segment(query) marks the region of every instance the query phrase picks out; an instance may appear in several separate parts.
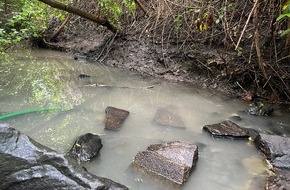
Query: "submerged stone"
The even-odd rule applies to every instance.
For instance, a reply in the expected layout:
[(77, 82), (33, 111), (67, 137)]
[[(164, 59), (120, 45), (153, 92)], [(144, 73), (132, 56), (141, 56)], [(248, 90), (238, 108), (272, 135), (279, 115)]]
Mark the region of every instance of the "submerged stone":
[(22, 189), (36, 190), (43, 189), (58, 189), (81, 190), (79, 189), (90, 190), (100, 189), (109, 190), (127, 190), (128, 188), (109, 179), (98, 177), (84, 170), (78, 166), (72, 166), (73, 160), (69, 160), (61, 154), (59, 154), (48, 148), (38, 143), (6, 124), (0, 124), (0, 188), (1, 189), (17, 190)]
[(243, 119), (238, 115), (233, 115), (228, 119), (235, 121), (241, 121)]
[(79, 78), (83, 79), (84, 78), (90, 78), (92, 76), (84, 74), (79, 74)]
[(177, 141), (172, 142), (166, 142), (166, 143), (150, 145), (146, 151), (141, 151), (134, 157), (133, 164), (135, 167), (141, 169), (145, 171), (162, 177), (174, 183), (181, 185), (189, 178), (191, 172), (193, 167), (195, 166), (198, 159), (198, 148), (196, 145)]
[(108, 106), (105, 111), (106, 115), (105, 116), (105, 129), (116, 130), (118, 130), (124, 122), (128, 116), (129, 114), (129, 112), (125, 110), (112, 107), (110, 107)]
[(101, 139), (98, 135), (90, 134), (92, 133), (87, 133), (87, 134), (80, 136), (75, 142), (73, 146), (69, 152), (69, 155), (78, 160), (78, 162), (84, 161), (83, 162), (90, 160), (94, 157), (98, 155), (99, 152), (102, 147)]
[(268, 178), (265, 189), (270, 190), (289, 190), (290, 188), (290, 180), (289, 173), (287, 177), (286, 175), (281, 175), (273, 176), (269, 178)]
[(284, 168), (290, 168), (290, 138), (286, 137), (277, 136), (277, 135), (260, 134), (254, 141), (257, 148), (262, 151), (267, 158), (271, 163), (273, 165), (277, 167)]
[(87, 58), (87, 56), (79, 54), (75, 54), (74, 57), (75, 60), (81, 60), (85, 61)]
[(205, 125), (202, 129), (210, 133), (212, 136), (217, 137), (236, 138), (247, 138), (250, 136), (247, 129), (244, 128), (239, 126), (231, 121), (227, 120), (222, 122), (210, 125)]
[(152, 121), (158, 125), (172, 127), (181, 128), (185, 128), (184, 124), (180, 116), (176, 113), (165, 108), (159, 108), (156, 113)]
[(273, 105), (269, 104), (265, 104), (260, 102), (261, 103), (256, 103), (258, 104), (245, 110), (245, 112), (251, 115), (262, 116), (268, 116), (272, 114), (274, 110)]

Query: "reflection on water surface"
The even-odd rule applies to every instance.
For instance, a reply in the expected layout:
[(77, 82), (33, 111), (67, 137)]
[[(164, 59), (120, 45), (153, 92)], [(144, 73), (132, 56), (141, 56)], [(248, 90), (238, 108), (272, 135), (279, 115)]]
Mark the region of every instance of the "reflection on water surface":
[[(199, 144), (199, 161), (189, 180), (184, 186), (184, 190), (198, 189), (207, 190), (217, 189), (222, 190), (235, 190), (256, 189), (258, 182), (265, 178), (266, 165), (254, 146), (246, 141), (236, 141), (221, 139), (214, 139), (201, 130), (204, 125), (220, 122), (247, 106), (239, 100), (230, 100), (207, 93), (187, 85), (171, 83), (157, 79), (145, 79), (134, 73), (121, 70), (94, 63), (77, 62), (65, 53), (42, 50), (28, 52), (19, 52), (14, 54), (12, 59), (6, 60), (1, 60), (0, 65), (1, 80), (0, 85), (0, 112), (6, 112), (43, 107), (62, 106), (64, 111), (34, 113), (10, 118), (5, 121), (37, 141), (59, 152), (64, 153), (68, 150), (78, 136), (89, 132), (101, 135), (102, 141), (104, 146), (101, 150), (100, 155), (93, 161), (85, 165), (89, 171), (97, 175), (110, 178), (133, 189), (165, 190), (170, 188), (147, 176), (133, 170), (130, 165), (133, 158), (138, 152), (147, 148), (150, 144), (176, 140), (197, 143)], [(265, 130), (269, 131), (276, 125), (282, 134), (287, 135), (287, 124), (289, 116), (282, 115), (269, 118), (261, 118), (242, 115), (243, 120), (238, 122), (241, 126), (254, 128), (261, 131)], [(120, 131), (110, 131), (104, 130), (104, 111), (107, 106), (112, 106), (131, 111)], [(158, 126), (152, 121), (157, 110), (164, 107), (173, 110), (179, 114), (186, 129), (181, 129)], [(153, 85), (155, 88), (145, 88)]]

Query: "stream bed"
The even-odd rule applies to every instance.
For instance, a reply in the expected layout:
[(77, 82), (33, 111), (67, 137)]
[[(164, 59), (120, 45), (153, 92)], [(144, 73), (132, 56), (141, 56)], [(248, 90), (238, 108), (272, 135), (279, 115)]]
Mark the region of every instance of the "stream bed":
[[(101, 136), (103, 145), (99, 155), (93, 160), (84, 164), (88, 171), (99, 176), (106, 177), (125, 185), (131, 189), (146, 190), (165, 190), (174, 188), (133, 169), (131, 165), (134, 156), (140, 151), (144, 150), (151, 144), (169, 141), (183, 141), (197, 144), (199, 148), (199, 160), (188, 181), (180, 189), (187, 190), (197, 189), (208, 190), (234, 190), (259, 189), (267, 176), (267, 165), (264, 158), (250, 141), (244, 140), (214, 139), (209, 134), (202, 131), (202, 126), (223, 121), (237, 114), (243, 119), (235, 122), (241, 126), (255, 129), (261, 132), (266, 132), (286, 136), (290, 135), (289, 114), (275, 111), (272, 117), (260, 117), (248, 115), (242, 112), (248, 105), (241, 100), (212, 94), (203, 90), (187, 84), (175, 83), (149, 77), (143, 77), (136, 73), (106, 66), (99, 63), (91, 63), (80, 60), (74, 60), (72, 56), (64, 53), (45, 50), (27, 50), (14, 52), (0, 60), (0, 110), (1, 114), (22, 110), (49, 107), (61, 107), (62, 110), (40, 112), (22, 115), (3, 120), (40, 143), (60, 153), (65, 153), (70, 149), (77, 137), (86, 133), (93, 133)], [(104, 130), (105, 108), (111, 106), (127, 110), (131, 113), (119, 131)], [(185, 129), (159, 126), (153, 122), (154, 115), (159, 108), (165, 108), (171, 110), (182, 118)]]

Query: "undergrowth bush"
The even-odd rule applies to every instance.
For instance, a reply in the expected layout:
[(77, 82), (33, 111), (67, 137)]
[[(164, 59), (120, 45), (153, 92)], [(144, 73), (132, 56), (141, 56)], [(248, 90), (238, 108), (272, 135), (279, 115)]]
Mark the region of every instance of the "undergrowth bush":
[[(24, 39), (41, 37), (43, 33), (47, 28), (47, 24), (52, 15), (54, 15), (60, 19), (64, 18), (65, 13), (56, 9), (53, 9), (40, 2), (36, 0), (24, 0), (16, 1), (11, 0), (6, 2), (5, 6), (3, 1), (0, 11), (0, 15), (3, 19), (0, 22), (0, 51), (3, 51)], [(8, 11), (6, 7), (11, 7)]]

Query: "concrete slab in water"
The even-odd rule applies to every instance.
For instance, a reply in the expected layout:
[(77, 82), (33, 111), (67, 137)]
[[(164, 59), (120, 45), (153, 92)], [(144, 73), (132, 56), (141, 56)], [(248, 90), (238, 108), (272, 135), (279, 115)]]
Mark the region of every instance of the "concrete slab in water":
[(195, 166), (198, 159), (198, 148), (196, 145), (182, 142), (175, 141), (173, 142), (166, 142), (166, 143), (150, 145), (146, 151), (141, 151), (134, 157), (133, 164), (136, 167), (164, 178), (180, 185), (181, 185), (188, 179), (193, 167)]
[(202, 129), (210, 133), (212, 136), (217, 137), (237, 138), (247, 138), (250, 136), (248, 130), (244, 128), (239, 126), (231, 121), (227, 120), (219, 123), (209, 125), (205, 125)]

